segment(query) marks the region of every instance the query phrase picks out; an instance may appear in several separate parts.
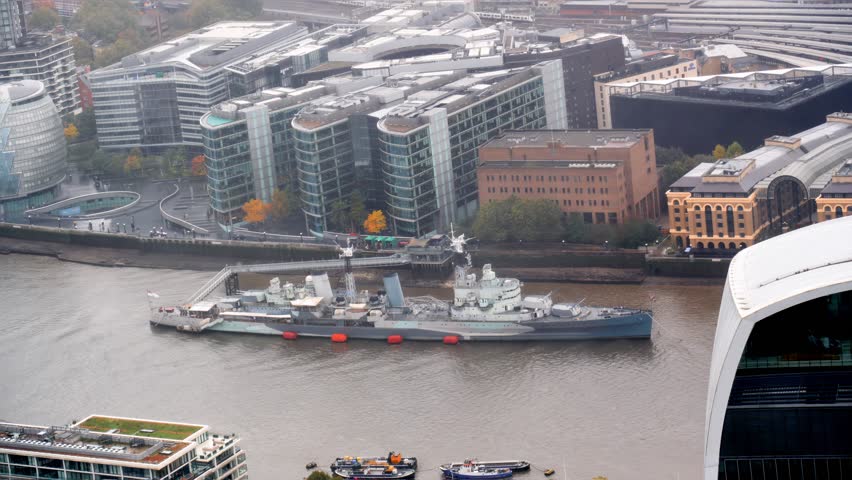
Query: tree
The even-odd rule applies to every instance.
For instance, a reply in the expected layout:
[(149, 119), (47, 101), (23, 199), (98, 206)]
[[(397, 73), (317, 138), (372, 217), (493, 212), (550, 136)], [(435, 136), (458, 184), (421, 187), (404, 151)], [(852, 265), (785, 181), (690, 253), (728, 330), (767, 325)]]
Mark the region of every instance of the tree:
[(245, 203), (242, 207), (244, 214), (243, 218), (247, 223), (256, 224), (264, 222), (269, 214), (270, 208), (270, 204), (266, 203), (259, 199), (254, 198)]
[(333, 228), (339, 231), (345, 230), (350, 222), (350, 214), (345, 203), (340, 199), (339, 199), (332, 203), (331, 208), (330, 220), (331, 220)]
[(95, 67), (101, 67), (110, 65), (119, 61), (123, 58), (145, 48), (146, 44), (144, 37), (137, 27), (129, 27), (118, 34), (116, 41), (109, 46), (98, 51), (95, 60)]
[(271, 217), (276, 220), (282, 220), (290, 216), (297, 206), (297, 199), (288, 186), (283, 190), (275, 190), (273, 193), (269, 212)]
[(333, 478), (331, 475), (324, 471), (320, 470), (314, 470), (307, 478), (307, 480), (332, 480)]
[(64, 135), (67, 140), (75, 140), (79, 136), (79, 132), (76, 126), (72, 122), (64, 128)]
[(191, 25), (195, 28), (199, 28), (223, 19), (238, 20), (248, 20), (256, 17), (262, 14), (262, 0), (244, 0), (240, 1), (220, 0), (194, 0), (186, 14), (186, 17)]
[(51, 30), (62, 21), (57, 13), (57, 12), (50, 8), (43, 6), (35, 9), (32, 13), (28, 25), (35, 29), (42, 30)]
[(124, 172), (127, 174), (132, 174), (141, 170), (142, 169), (141, 160), (141, 155), (137, 149), (133, 149), (126, 159), (124, 166)]
[(192, 158), (191, 165), (191, 172), (193, 176), (203, 176), (207, 175), (207, 170), (204, 155), (198, 155)]
[(353, 226), (362, 225), (367, 216), (367, 211), (362, 194), (356, 190), (351, 194), (349, 212), (351, 222)]
[(84, 0), (75, 15), (72, 22), (78, 30), (82, 29), (89, 35), (107, 43), (112, 43), (117, 41), (121, 33), (131, 29), (139, 29), (137, 21), (139, 16), (132, 4), (125, 0)]
[(75, 61), (78, 66), (89, 65), (94, 64), (94, 51), (91, 45), (84, 39), (78, 36), (74, 36), (71, 40), (71, 44), (73, 49)]
[(719, 144), (717, 144), (712, 153), (713, 157), (717, 160), (721, 159), (726, 158), (727, 154), (727, 150), (723, 145)]
[(734, 158), (743, 154), (744, 150), (742, 146), (737, 142), (735, 141), (729, 145), (726, 151), (726, 158)]
[(95, 114), (93, 109), (85, 110), (81, 113), (73, 117), (72, 121), (67, 123), (73, 123), (79, 134), (79, 141), (93, 139), (96, 134)]
[(382, 211), (376, 210), (369, 214), (363, 224), (364, 229), (369, 233), (374, 234), (380, 233), (387, 228), (387, 222), (385, 216)]
[(658, 167), (669, 165), (679, 161), (682, 161), (688, 157), (681, 148), (677, 147), (671, 148), (668, 147), (656, 146), (656, 162)]
[(513, 196), (506, 200), (486, 204), (481, 207), (473, 225), (474, 234), (483, 240), (497, 242), (519, 240), (535, 241), (540, 240), (551, 240), (559, 238), (563, 233), (560, 227), (562, 214), (558, 206), (551, 200), (526, 200)]

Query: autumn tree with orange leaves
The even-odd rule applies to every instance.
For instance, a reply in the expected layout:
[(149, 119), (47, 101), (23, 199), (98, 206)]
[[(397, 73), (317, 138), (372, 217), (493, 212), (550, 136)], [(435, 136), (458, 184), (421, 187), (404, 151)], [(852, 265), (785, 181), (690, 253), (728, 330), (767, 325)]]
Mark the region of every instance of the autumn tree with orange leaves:
[(369, 214), (363, 225), (365, 230), (369, 233), (374, 234), (381, 232), (387, 228), (387, 222), (383, 212), (379, 210), (376, 210)]
[(250, 200), (243, 205), (242, 208), (244, 215), (243, 219), (248, 223), (255, 224), (261, 223), (265, 221), (271, 209), (271, 205), (255, 198)]
[(203, 176), (207, 174), (207, 170), (205, 162), (205, 159), (203, 155), (198, 155), (193, 158), (191, 162), (191, 171), (192, 175), (197, 176)]

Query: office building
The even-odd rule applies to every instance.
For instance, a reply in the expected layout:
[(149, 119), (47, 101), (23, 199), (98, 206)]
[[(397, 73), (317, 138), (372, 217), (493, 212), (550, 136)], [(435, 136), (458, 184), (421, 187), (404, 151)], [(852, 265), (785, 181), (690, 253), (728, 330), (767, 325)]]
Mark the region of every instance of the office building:
[(610, 112), (610, 95), (613, 84), (630, 83), (628, 82), (694, 77), (698, 75), (698, 64), (697, 60), (681, 59), (676, 55), (666, 54), (655, 54), (629, 63), (617, 70), (599, 74), (594, 76), (594, 99), (597, 115), (597, 128), (602, 129), (612, 128), (612, 122)]
[(730, 264), (721, 303), (711, 359), (704, 433), (704, 480), (845, 479), (852, 471), (852, 371), (852, 330), (848, 321), (852, 316), (852, 270), (848, 267), (852, 252), (852, 218), (846, 217), (806, 227), (771, 239), (739, 253)]
[(367, 27), (362, 25), (339, 24), (331, 26), (315, 31), (303, 38), (294, 41), (280, 47), (247, 56), (226, 67), (226, 79), (231, 99), (269, 88), (294, 86), (291, 82), (292, 77), (328, 62), (329, 52), (346, 46), (367, 34)]
[(298, 185), (289, 183), (295, 178), (295, 165), (292, 135), (291, 120), (306, 103), (327, 93), (326, 87), (321, 85), (302, 89), (290, 89), (281, 87), (264, 90), (260, 93), (227, 101), (215, 107), (201, 119), (210, 203), (216, 221), (222, 226), (240, 222), (243, 215), (242, 206), (254, 197), (269, 203), (275, 190), (289, 187), (298, 192)]
[[(848, 212), (846, 195), (847, 161), (852, 155), (852, 114), (836, 113), (828, 116), (825, 123), (791, 136), (774, 136), (766, 139), (763, 147), (743, 154), (735, 158), (700, 164), (674, 183), (666, 193), (669, 216), (670, 233), (677, 248), (685, 248), (733, 250), (750, 246), (764, 239), (808, 223), (837, 217), (837, 207)], [(812, 215), (817, 207), (824, 209), (821, 215)], [(824, 212), (826, 206), (832, 211)]]
[(0, 82), (6, 82), (24, 80), (34, 80), (42, 83), (62, 116), (78, 111), (80, 102), (75, 63), (71, 38), (42, 34), (31, 33), (20, 40), (17, 47), (0, 50)]
[(82, 0), (54, 0), (54, 7), (59, 15), (64, 18), (72, 18), (76, 13), (82, 5)]
[(26, 424), (0, 423), (0, 478), (27, 478), (81, 480), (111, 479), (122, 480), (145, 479), (174, 480), (182, 479), (213, 480), (242, 480), (248, 478), (245, 453), (240, 446), (240, 439), (236, 434), (224, 435), (210, 434), (208, 426), (191, 424), (94, 415), (69, 426), (39, 426)]
[(411, 94), (403, 103), (392, 108), (378, 123), (380, 154), (385, 190), (386, 212), (392, 232), (399, 235), (418, 236), (447, 229), (451, 223), (470, 220), (479, 208), (476, 167), (479, 159), (479, 147), (509, 129), (565, 128), (566, 122), (561, 64), (557, 61), (550, 61), (528, 68), (476, 74), (456, 80), (441, 87)]
[(56, 108), (42, 83), (28, 80), (0, 85), (0, 219), (17, 220), (24, 218), (26, 210), (47, 204), (54, 199), (58, 185), (66, 178), (67, 154), (62, 122)]
[(370, 36), (348, 46), (328, 53), (330, 63), (343, 65), (357, 76), (387, 76), (400, 73), (419, 72), (434, 72), (465, 69), (480, 70), (531, 66), (544, 61), (560, 59), (562, 63), (567, 119), (569, 128), (595, 128), (597, 124), (593, 75), (620, 69), (624, 64), (624, 49), (621, 37), (597, 34), (583, 38), (575, 32), (554, 32), (541, 35), (533, 30), (518, 28), (507, 22), (483, 28), (475, 16), (463, 14), (435, 27), (425, 28), (406, 27), (392, 30)]
[(681, 79), (637, 81), (613, 85), (610, 89), (610, 103), (613, 128), (653, 128), (658, 145), (681, 148), (689, 154), (710, 154), (717, 144), (729, 144), (736, 141), (748, 149), (761, 145), (764, 139), (773, 135), (791, 135), (822, 123), (825, 116), (834, 111), (852, 111), (852, 64), (753, 72)]
[(250, 22), (224, 21), (206, 27), (123, 58), (120, 62), (91, 72), (88, 76), (92, 90), (100, 147), (108, 149), (123, 149), (140, 148), (146, 151), (155, 151), (182, 146), (200, 150), (202, 146), (200, 118), (215, 105), (229, 98), (226, 68), (241, 61), (251, 55), (280, 48), (306, 36), (307, 28), (291, 22), (258, 21)]
[(15, 48), (26, 35), (26, 13), (23, 0), (0, 0), (0, 50)]
[(550, 131), (510, 131), (482, 146), (477, 174), (480, 204), (513, 198), (554, 201), (565, 215), (580, 214), (585, 223), (620, 224), (632, 219), (654, 220), (659, 214), (659, 200), (653, 132), (648, 130)]
[(820, 191), (819, 195), (815, 200), (815, 204), (817, 219), (820, 222), (846, 216), (852, 216), (852, 160), (846, 160), (839, 168), (833, 171), (827, 185)]

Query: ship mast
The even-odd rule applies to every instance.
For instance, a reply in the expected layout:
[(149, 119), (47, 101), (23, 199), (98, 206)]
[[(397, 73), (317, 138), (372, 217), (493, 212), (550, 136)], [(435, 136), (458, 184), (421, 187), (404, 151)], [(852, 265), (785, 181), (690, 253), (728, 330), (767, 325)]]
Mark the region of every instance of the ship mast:
[(466, 239), (463, 233), (458, 236), (455, 236), (453, 227), (451, 223), (450, 239), (452, 248), (454, 253), (453, 260), (456, 284), (460, 285), (463, 284), (466, 278), (468, 269), (471, 267), (471, 259), (470, 254), (465, 252)]
[(341, 253), (340, 253), (339, 257), (344, 259), (345, 296), (351, 301), (355, 301), (356, 288), (354, 276), (352, 269), (351, 261), (354, 254), (354, 247), (349, 244), (349, 240), (347, 238), (347, 247), (338, 247)]

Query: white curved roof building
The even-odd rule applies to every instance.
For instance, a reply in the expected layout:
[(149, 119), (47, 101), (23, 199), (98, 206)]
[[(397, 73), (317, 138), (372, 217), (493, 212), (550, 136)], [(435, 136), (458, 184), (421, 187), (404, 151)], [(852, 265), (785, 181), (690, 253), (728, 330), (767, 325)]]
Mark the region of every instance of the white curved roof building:
[[(705, 422), (704, 479), (709, 480), (733, 478), (843, 478), (852, 462), (849, 434), (852, 421), (852, 281), (852, 218), (846, 217), (803, 228), (758, 244), (739, 253), (731, 263), (720, 309), (712, 356)], [(801, 477), (797, 472), (812, 470), (816, 475)]]

